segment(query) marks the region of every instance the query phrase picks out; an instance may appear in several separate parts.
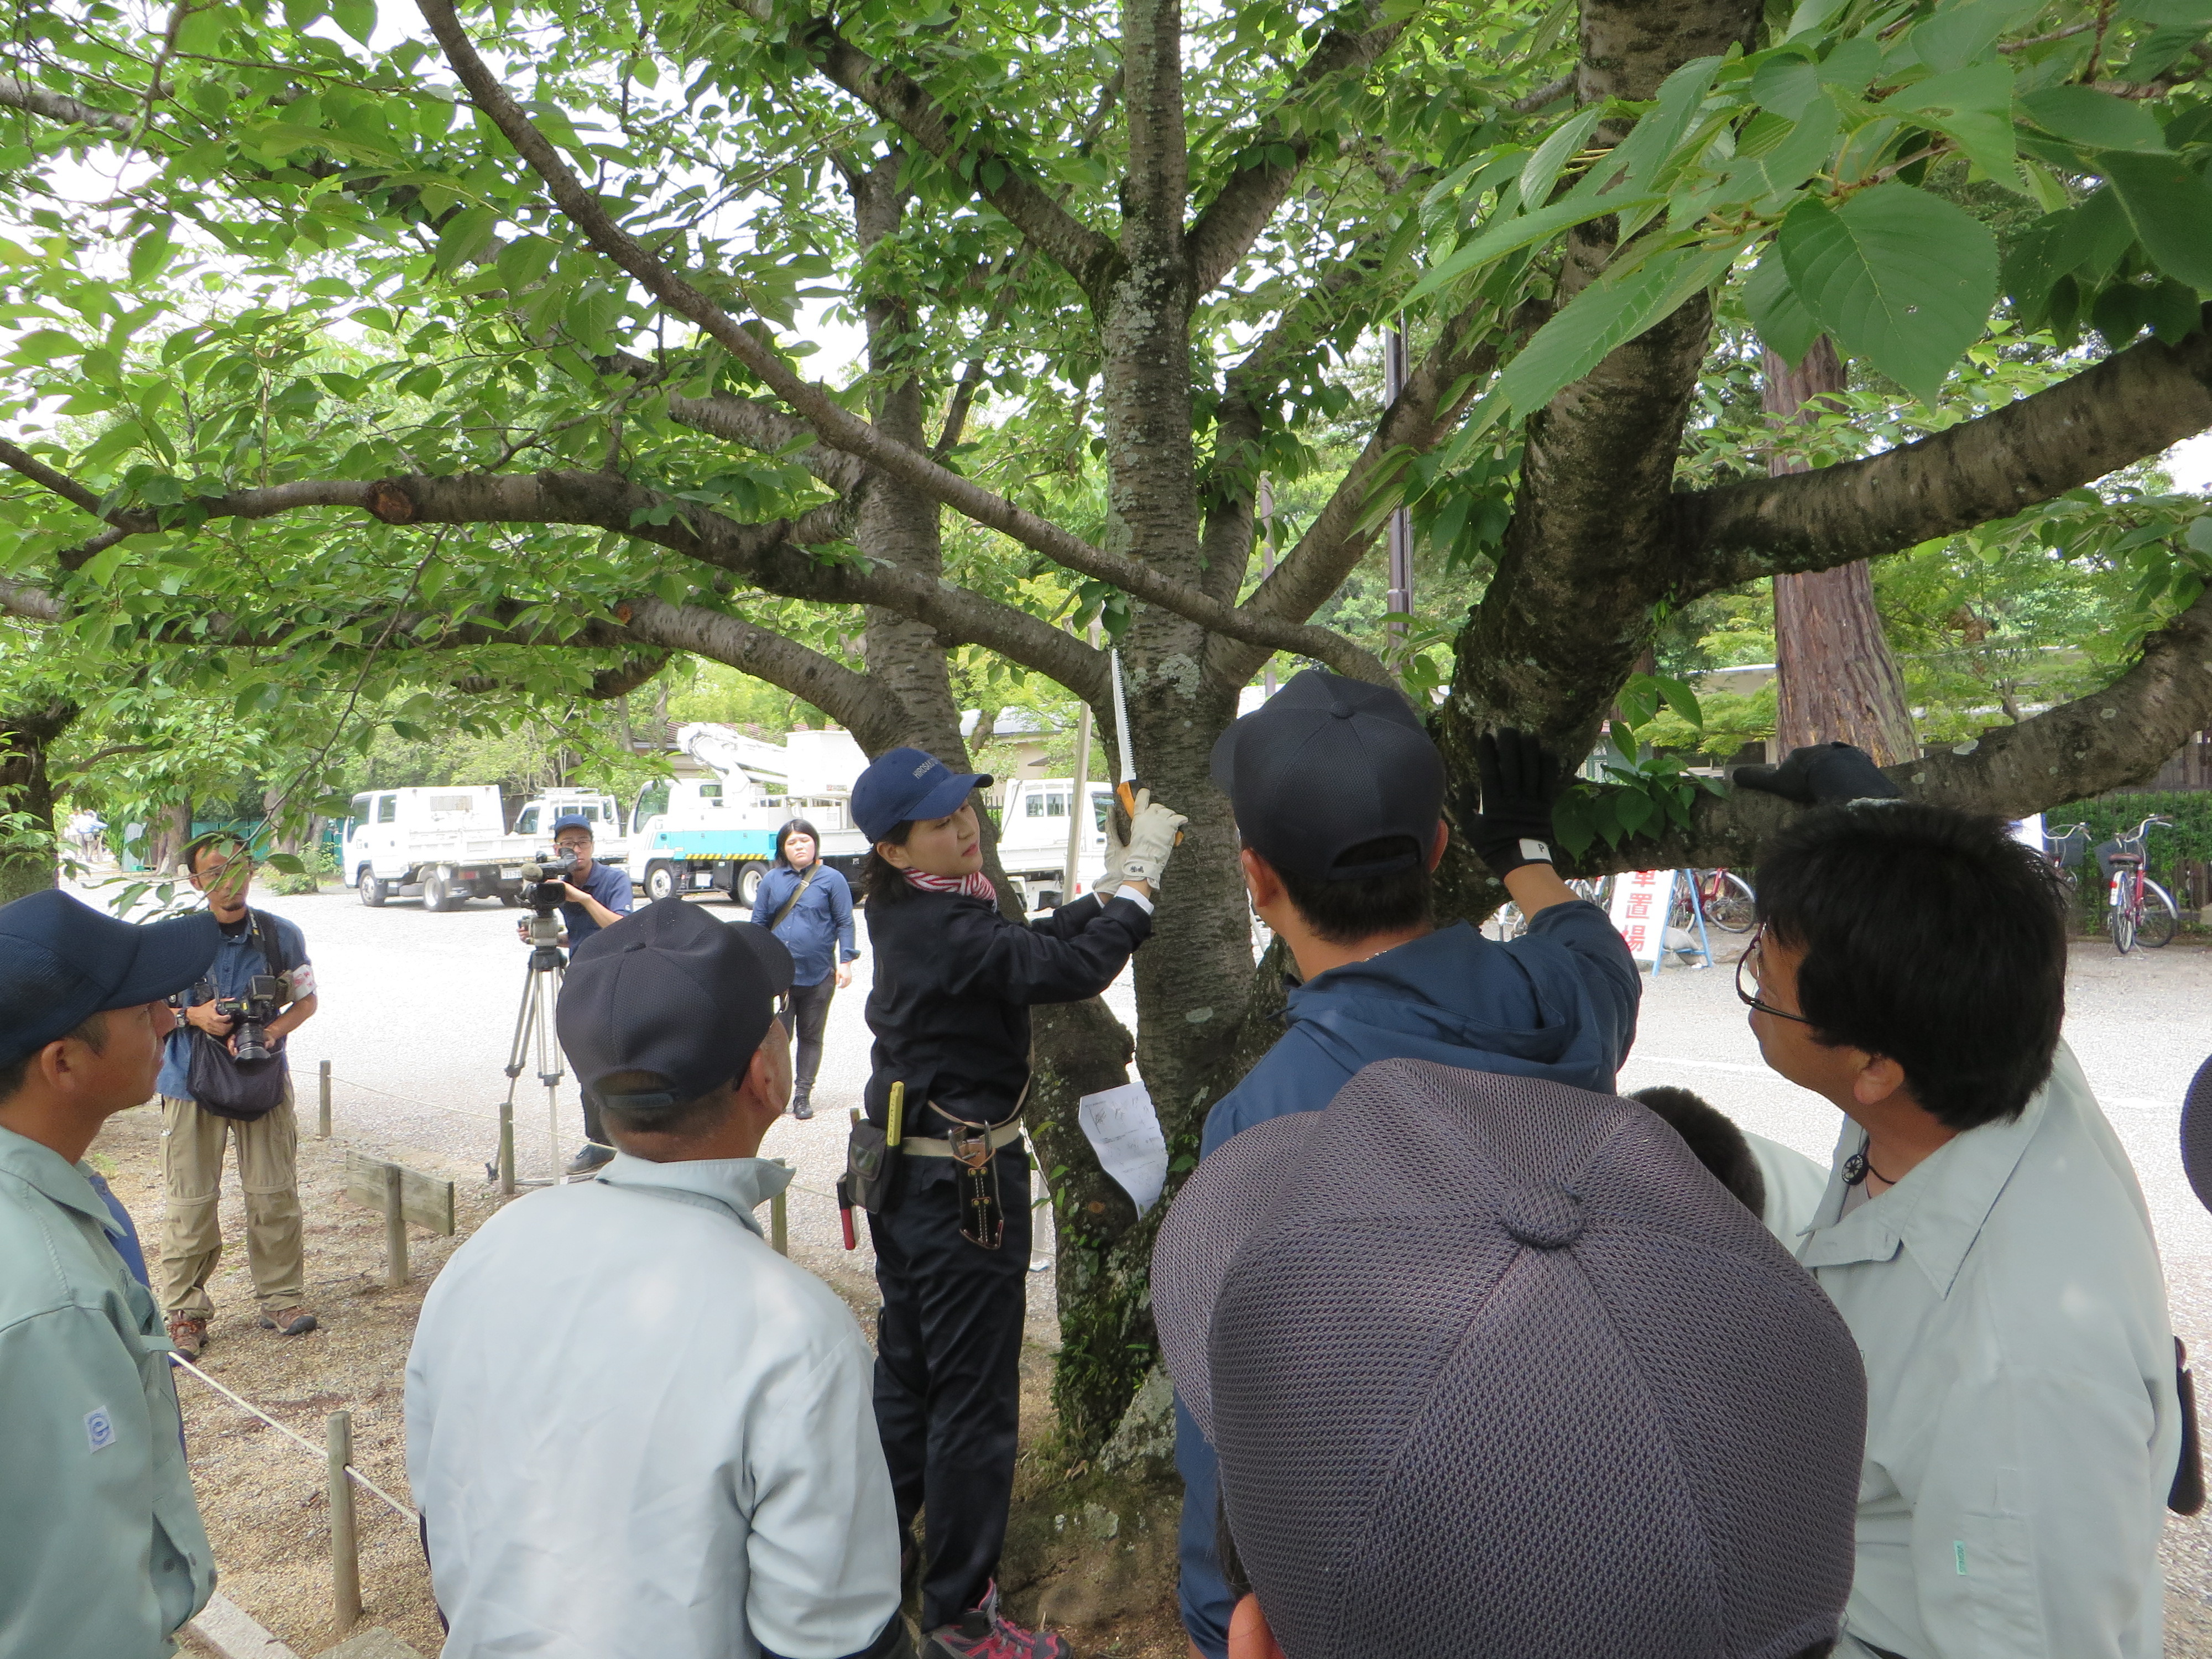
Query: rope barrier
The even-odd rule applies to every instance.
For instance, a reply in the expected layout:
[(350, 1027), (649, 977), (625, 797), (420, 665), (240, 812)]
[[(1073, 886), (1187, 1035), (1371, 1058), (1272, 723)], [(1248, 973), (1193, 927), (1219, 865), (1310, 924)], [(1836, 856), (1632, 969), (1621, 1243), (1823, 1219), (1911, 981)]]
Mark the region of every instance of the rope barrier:
[[(295, 1443), (319, 1462), (326, 1461), (326, 1449), (312, 1443), (260, 1408), (223, 1385), (181, 1354), (171, 1353), (172, 1364), (189, 1371), (220, 1395), (241, 1410)], [(414, 1522), (419, 1519), (416, 1510), (391, 1496), (349, 1463), (344, 1469), (349, 1480), (374, 1494), (403, 1519)]]

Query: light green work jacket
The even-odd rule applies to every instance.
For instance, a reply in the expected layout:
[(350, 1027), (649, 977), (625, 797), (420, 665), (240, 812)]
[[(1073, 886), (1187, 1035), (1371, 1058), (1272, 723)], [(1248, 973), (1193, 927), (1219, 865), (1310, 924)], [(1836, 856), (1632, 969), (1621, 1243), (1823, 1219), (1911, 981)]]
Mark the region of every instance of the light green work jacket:
[(2162, 1579), (2156, 1552), (2179, 1448), (2174, 1349), (2151, 1223), (2131, 1166), (2070, 1052), (2062, 1043), (2051, 1079), (2015, 1121), (1966, 1131), (1846, 1217), (1841, 1164), (1866, 1139), (1847, 1121), (1827, 1188), (1797, 1253), (1843, 1314), (1863, 1352), (1869, 1387), (1868, 1428), (1857, 1513), (1856, 1573), (1838, 1655), (1855, 1659), (1884, 1652), (1916, 1659), (2154, 1659), (2162, 1650)]
[(185, 1468), (166, 1329), (151, 1296), (129, 1273), (108, 1237), (117, 1224), (81, 1170), (46, 1146), (0, 1127), (0, 1655), (52, 1659), (150, 1659), (172, 1652), (171, 1635), (207, 1602), (215, 1584), (212, 1557)]

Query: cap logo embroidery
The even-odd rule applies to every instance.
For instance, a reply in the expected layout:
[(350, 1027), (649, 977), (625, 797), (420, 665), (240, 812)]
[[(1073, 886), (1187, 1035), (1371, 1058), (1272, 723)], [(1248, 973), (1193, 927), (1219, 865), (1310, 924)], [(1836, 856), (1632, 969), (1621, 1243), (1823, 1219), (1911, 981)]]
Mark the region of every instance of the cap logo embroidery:
[(915, 778), (919, 779), (926, 775), (933, 769), (939, 769), (939, 764), (935, 759), (932, 758), (915, 769), (912, 775)]

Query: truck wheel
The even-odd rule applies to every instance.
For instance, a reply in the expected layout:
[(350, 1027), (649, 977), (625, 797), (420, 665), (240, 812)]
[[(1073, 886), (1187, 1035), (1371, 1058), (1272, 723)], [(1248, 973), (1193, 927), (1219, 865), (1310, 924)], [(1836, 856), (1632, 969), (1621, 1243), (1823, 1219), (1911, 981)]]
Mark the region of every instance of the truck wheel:
[(449, 890), (444, 878), (434, 872), (425, 875), (422, 884), (422, 902), (425, 912), (443, 913), (451, 908), (452, 901)]
[(764, 878), (763, 866), (757, 862), (743, 865), (738, 872), (732, 886), (732, 902), (749, 909), (756, 903)]
[(510, 891), (501, 890), (496, 896), (501, 906), (509, 908), (517, 908), (520, 903), (519, 895)]
[(381, 907), (385, 902), (389, 891), (387, 884), (376, 878), (372, 869), (365, 866), (360, 872), (357, 886), (358, 894), (362, 903), (372, 908)]
[(649, 899), (657, 902), (676, 895), (679, 890), (678, 877), (672, 866), (665, 862), (656, 862), (648, 866), (645, 878), (646, 891)]

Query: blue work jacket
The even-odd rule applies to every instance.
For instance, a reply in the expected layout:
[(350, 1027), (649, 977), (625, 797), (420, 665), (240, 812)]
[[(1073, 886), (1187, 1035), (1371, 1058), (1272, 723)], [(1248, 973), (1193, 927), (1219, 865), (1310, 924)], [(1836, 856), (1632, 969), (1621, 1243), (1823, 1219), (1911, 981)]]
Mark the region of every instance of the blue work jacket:
[[(833, 868), (822, 865), (788, 915), (772, 929), (793, 958), (793, 987), (811, 987), (829, 976), (837, 962), (850, 963), (857, 958), (852, 895), (845, 878)], [(770, 869), (759, 888), (750, 918), (757, 926), (769, 927), (805, 879), (806, 872), (780, 865)]]

